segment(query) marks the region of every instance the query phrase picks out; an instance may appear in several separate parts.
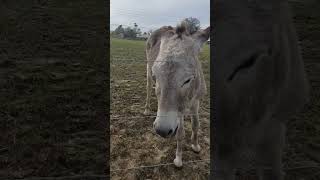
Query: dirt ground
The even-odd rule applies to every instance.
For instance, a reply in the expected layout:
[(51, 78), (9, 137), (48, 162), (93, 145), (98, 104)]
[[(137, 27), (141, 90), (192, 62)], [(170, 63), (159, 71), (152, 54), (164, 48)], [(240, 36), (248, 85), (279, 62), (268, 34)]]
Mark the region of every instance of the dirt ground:
[[(173, 139), (163, 139), (156, 135), (152, 129), (153, 117), (143, 115), (146, 91), (146, 58), (144, 53), (145, 41), (138, 41), (111, 39), (111, 46), (111, 117), (110, 121), (111, 141), (111, 178), (115, 180), (118, 179), (179, 179), (183, 178), (192, 179), (207, 179), (209, 172), (209, 161), (194, 163), (187, 163), (188, 161), (203, 160), (208, 160), (210, 152), (210, 129), (209, 119), (210, 103), (209, 99), (210, 93), (209, 74), (210, 76), (209, 59), (210, 55), (209, 46), (206, 45), (200, 58), (203, 64), (204, 71), (208, 89), (208, 94), (201, 103), (200, 114), (200, 119), (201, 125), (199, 138), (202, 149), (199, 155), (193, 152), (190, 145), (191, 129), (190, 117), (185, 120), (186, 134), (183, 147), (183, 160), (185, 163), (182, 169), (175, 168), (173, 164), (163, 165), (156, 167), (143, 168), (127, 170), (119, 170), (137, 167), (172, 163), (175, 156), (176, 141)], [(153, 91), (151, 103), (152, 115), (156, 115), (157, 101)]]
[(31, 177), (76, 176), (85, 174), (96, 175), (84, 179), (96, 179), (100, 176), (106, 176), (107, 161), (106, 157), (107, 145), (105, 134), (106, 125), (107, 85), (107, 50), (106, 15), (105, 11), (107, 2), (101, 1), (92, 1), (32, 0), (30, 1), (0, 1), (0, 152), (0, 179), (11, 179)]
[(308, 0), (306, 1), (295, 1), (291, 2), (294, 15), (294, 22), (296, 27), (302, 50), (302, 54), (304, 61), (307, 74), (311, 87), (311, 101), (299, 115), (289, 121), (287, 129), (287, 145), (284, 153), (285, 159), (284, 157), (285, 166), (290, 167), (305, 167), (303, 168), (292, 168), (287, 171), (287, 179), (302, 179), (311, 180), (320, 179), (320, 153), (319, 155), (320, 149), (320, 10), (320, 1)]

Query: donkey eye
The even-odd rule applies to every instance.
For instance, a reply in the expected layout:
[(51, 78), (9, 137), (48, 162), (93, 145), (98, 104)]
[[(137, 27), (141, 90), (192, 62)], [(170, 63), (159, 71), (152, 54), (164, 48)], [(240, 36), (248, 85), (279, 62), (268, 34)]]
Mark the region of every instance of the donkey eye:
[(191, 81), (191, 77), (190, 79), (186, 80), (183, 84), (182, 86), (186, 85), (187, 84)]

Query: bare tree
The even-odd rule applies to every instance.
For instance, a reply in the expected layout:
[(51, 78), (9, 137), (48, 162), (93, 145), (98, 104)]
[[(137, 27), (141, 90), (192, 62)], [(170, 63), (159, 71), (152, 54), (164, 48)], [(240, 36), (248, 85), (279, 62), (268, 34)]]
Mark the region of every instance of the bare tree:
[(190, 32), (192, 34), (200, 29), (200, 22), (197, 18), (192, 17), (186, 18), (182, 21), (187, 24), (188, 32)]

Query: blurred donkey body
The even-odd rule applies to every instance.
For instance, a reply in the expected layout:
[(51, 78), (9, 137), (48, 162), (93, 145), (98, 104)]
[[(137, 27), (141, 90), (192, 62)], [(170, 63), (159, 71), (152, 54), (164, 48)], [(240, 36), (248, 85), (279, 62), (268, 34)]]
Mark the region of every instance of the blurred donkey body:
[(253, 162), (261, 180), (283, 180), (282, 163), (282, 151), (284, 144), (286, 125), (286, 121), (301, 109), (308, 100), (309, 88), (304, 69), (304, 65), (301, 56), (296, 33), (290, 16), (288, 2), (284, 0), (214, 0), (214, 36), (215, 42), (213, 62), (214, 66), (214, 102), (215, 110), (213, 126), (213, 152), (212, 156), (214, 161), (211, 171), (214, 179), (221, 180), (234, 180), (236, 168), (248, 168), (248, 163)]

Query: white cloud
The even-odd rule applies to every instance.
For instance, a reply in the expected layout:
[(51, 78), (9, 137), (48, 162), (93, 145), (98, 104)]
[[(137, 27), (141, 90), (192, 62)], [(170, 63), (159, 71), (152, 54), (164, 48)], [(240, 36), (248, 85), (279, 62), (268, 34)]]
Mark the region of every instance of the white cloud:
[(199, 19), (202, 27), (207, 27), (210, 23), (210, 0), (149, 0), (111, 0), (110, 11), (110, 19), (111, 29), (116, 28), (118, 24), (129, 25), (131, 26), (135, 22), (140, 26), (143, 31), (160, 27), (166, 25), (170, 25), (174, 26), (180, 21), (184, 18), (189, 17), (195, 17)]

